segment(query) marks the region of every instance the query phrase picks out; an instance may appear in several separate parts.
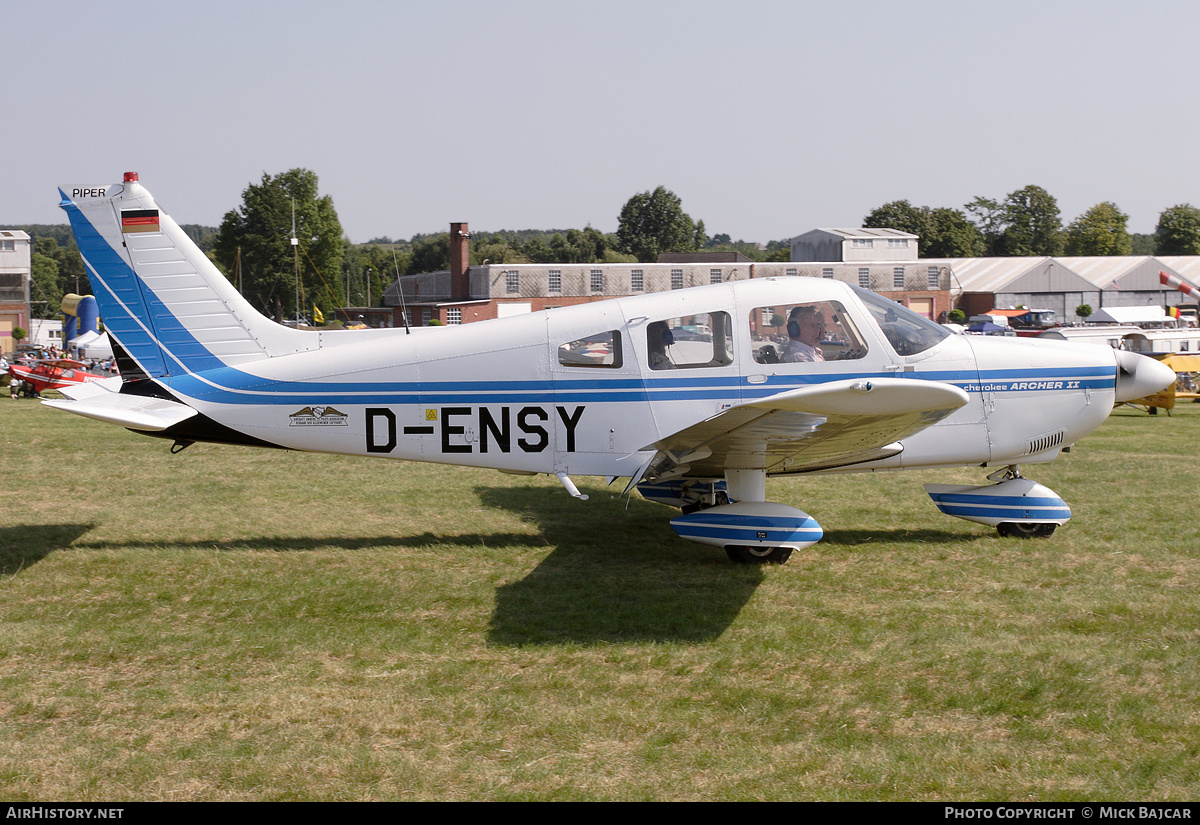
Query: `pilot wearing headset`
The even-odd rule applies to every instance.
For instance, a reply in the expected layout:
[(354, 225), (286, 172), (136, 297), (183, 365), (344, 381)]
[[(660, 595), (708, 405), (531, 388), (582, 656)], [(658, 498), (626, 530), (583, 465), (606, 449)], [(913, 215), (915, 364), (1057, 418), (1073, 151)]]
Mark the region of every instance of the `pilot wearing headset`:
[(674, 335), (666, 322), (660, 321), (648, 325), (649, 364), (652, 370), (676, 369), (676, 366), (666, 349), (674, 344)]
[(790, 311), (787, 327), (789, 339), (783, 355), (780, 360), (785, 363), (812, 362), (823, 362), (825, 358), (819, 344), (825, 330), (825, 323), (823, 314), (817, 306), (797, 306)]

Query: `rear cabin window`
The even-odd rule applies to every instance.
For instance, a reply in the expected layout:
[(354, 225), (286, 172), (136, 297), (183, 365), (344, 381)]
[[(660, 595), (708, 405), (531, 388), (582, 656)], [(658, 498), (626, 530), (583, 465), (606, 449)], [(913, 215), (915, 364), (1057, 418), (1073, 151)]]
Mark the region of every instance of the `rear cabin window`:
[(593, 335), (561, 345), (558, 349), (558, 360), (562, 366), (591, 368), (619, 368), (622, 363), (621, 333), (614, 330)]
[(672, 318), (651, 322), (647, 327), (648, 364), (652, 370), (688, 369), (726, 366), (733, 362), (732, 327), (728, 313), (717, 312)]
[(867, 347), (855, 324), (847, 315), (842, 304), (836, 300), (800, 304), (786, 304), (756, 308), (750, 313), (749, 321), (754, 360), (760, 364), (817, 362), (860, 359), (866, 355)]

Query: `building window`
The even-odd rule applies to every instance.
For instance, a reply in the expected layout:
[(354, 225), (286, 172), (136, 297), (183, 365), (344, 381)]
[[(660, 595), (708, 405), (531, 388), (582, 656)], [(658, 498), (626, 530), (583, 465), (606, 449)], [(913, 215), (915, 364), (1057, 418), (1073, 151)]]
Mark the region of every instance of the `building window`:
[(506, 293), (520, 293), (519, 271), (510, 270), (505, 272)]
[(671, 282), (671, 290), (682, 289), (684, 285), (683, 273), (683, 269), (672, 269), (670, 274)]
[(11, 240), (4, 240), (0, 242), (0, 250), (7, 251), (15, 251), (15, 241)]
[(603, 270), (598, 270), (594, 269), (590, 271), (590, 292), (604, 292), (605, 287)]
[(822, 268), (822, 277), (828, 279), (834, 279), (834, 269), (831, 267)]
[(860, 287), (866, 289), (871, 289), (870, 269), (864, 267), (858, 269), (858, 282)]
[(718, 268), (710, 269), (710, 284), (718, 284), (722, 282), (722, 270)]
[(888, 239), (888, 249), (902, 249), (908, 247), (908, 239)]
[(631, 271), (631, 292), (639, 292), (644, 291), (644, 274), (642, 269), (635, 269)]
[(905, 289), (905, 272), (903, 267), (895, 267), (893, 270), (893, 287), (896, 289)]
[(940, 288), (940, 272), (938, 267), (934, 266), (929, 266), (927, 276), (928, 276), (927, 283), (929, 289), (935, 290)]
[(548, 270), (548, 291), (554, 293), (558, 293), (562, 291), (562, 276), (560, 270)]
[(852, 248), (873, 248), (873, 239), (860, 239), (852, 239)]
[(446, 321), (447, 325), (461, 325), (462, 321), (462, 309), (458, 307), (453, 308), (448, 308), (446, 311)]

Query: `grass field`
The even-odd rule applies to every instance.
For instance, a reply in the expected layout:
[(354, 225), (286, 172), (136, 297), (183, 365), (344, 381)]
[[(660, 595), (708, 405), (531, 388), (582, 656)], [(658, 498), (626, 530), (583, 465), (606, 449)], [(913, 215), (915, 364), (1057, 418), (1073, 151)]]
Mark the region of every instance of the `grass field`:
[(826, 539), (775, 568), (735, 567), (721, 551), (677, 540), (666, 523), (673, 511), (583, 480), (590, 502), (572, 500), (555, 480), (387, 461), (198, 445), (172, 456), (166, 443), (6, 397), (0, 403), (6, 504), (0, 517), (0, 798), (7, 800), (1187, 800), (1200, 798), (1200, 542), (1197, 472), (1200, 405), (1181, 405), (1172, 417), (1122, 410), (1058, 462), (1024, 469), (1068, 500), (1076, 517), (1049, 540), (1000, 539), (993, 530), (940, 515), (921, 489), (922, 482), (984, 483), (981, 469), (771, 481), (770, 498), (804, 508), (826, 528)]

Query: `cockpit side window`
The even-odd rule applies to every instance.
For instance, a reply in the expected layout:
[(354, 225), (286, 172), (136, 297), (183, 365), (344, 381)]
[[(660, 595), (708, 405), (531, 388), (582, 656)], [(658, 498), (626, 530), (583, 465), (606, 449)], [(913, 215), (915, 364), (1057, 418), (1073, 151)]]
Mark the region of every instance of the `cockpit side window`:
[(622, 360), (621, 334), (616, 330), (600, 333), (563, 344), (558, 349), (558, 361), (562, 366), (593, 368), (620, 368)]
[(728, 313), (714, 312), (654, 321), (647, 325), (648, 366), (653, 370), (687, 369), (726, 366), (733, 362), (732, 327)]
[(759, 363), (798, 363), (861, 359), (867, 354), (867, 344), (839, 301), (821, 301), (802, 304), (787, 304), (759, 307), (751, 311), (749, 321), (754, 360)]
[(856, 293), (860, 296), (885, 337), (898, 355), (907, 356), (915, 355), (934, 347), (952, 333), (940, 325), (902, 305), (865, 290), (855, 288)]

